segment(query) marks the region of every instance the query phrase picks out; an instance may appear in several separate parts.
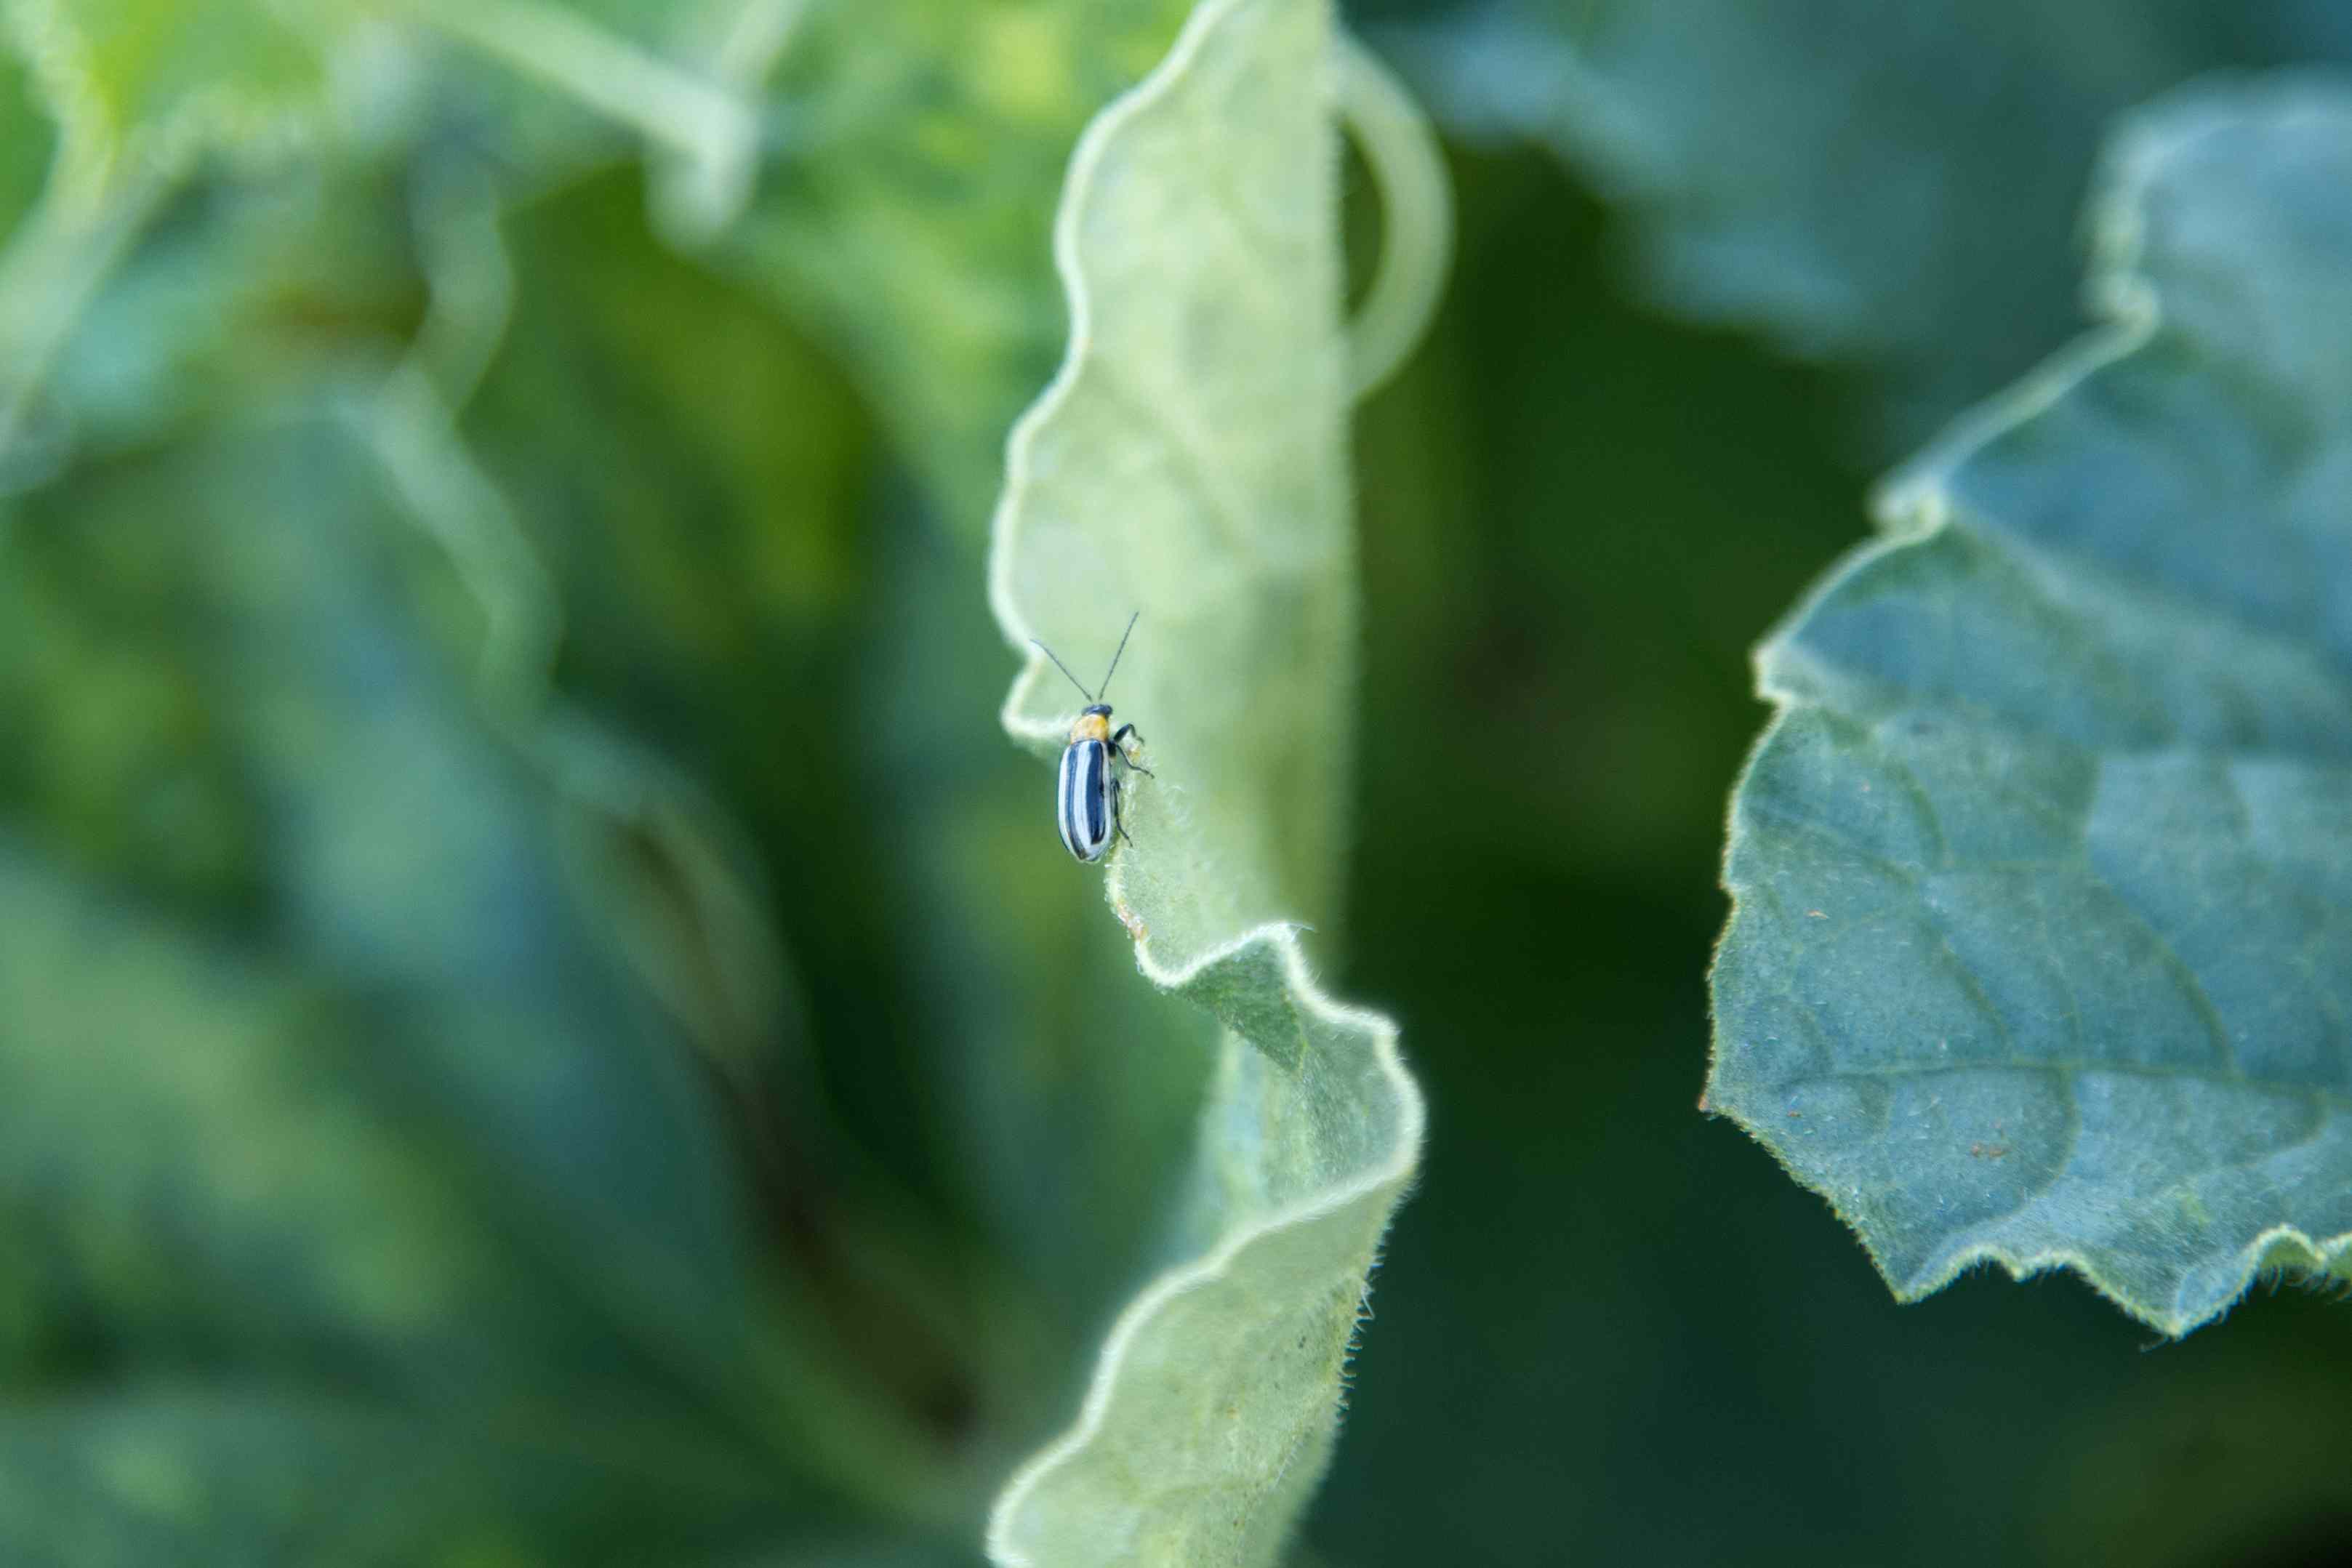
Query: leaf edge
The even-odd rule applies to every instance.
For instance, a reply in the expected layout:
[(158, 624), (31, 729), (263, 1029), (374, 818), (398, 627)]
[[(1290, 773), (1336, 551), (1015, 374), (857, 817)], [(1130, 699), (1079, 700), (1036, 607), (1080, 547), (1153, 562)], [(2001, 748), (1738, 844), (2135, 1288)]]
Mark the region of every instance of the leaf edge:
[[(1314, 981), (1294, 922), (1262, 922), (1174, 967), (1162, 963), (1125, 903), (1124, 857), (1114, 855), (1105, 875), (1104, 898), (1134, 937), (1138, 968), (1155, 987), (1211, 1010), (1194, 989), (1211, 971), (1263, 948), (1279, 960), (1289, 996), (1321, 1021), (1362, 1037), (1396, 1108), (1396, 1136), (1388, 1157), (1300, 1202), (1285, 1206), (1223, 1232), (1205, 1254), (1159, 1272), (1121, 1308), (1099, 1347), (1077, 1416), (1061, 1434), (1025, 1459), (1004, 1482), (990, 1510), (984, 1542), (990, 1559), (1006, 1568), (1032, 1568), (1034, 1560), (1011, 1540), (1020, 1506), (1054, 1470), (1087, 1448), (1102, 1430), (1129, 1348), (1168, 1301), (1227, 1276), (1244, 1252), (1283, 1232), (1339, 1215), (1360, 1202), (1381, 1203), (1379, 1231), (1383, 1233), (1419, 1168), (1427, 1124), (1426, 1100), (1402, 1060), (1398, 1025), (1384, 1015), (1339, 1002)], [(999, 713), (1006, 735), (1034, 753), (1051, 756), (1066, 742), (1061, 726), (1023, 717), (1025, 697), (1048, 667), (1015, 601), (1013, 582), (1013, 535), (1037, 432), (1056, 415), (1071, 394), (1092, 339), (1095, 303), (1078, 252), (1077, 214), (1109, 145), (1123, 128), (1172, 89), (1219, 25), (1249, 0), (1203, 0), (1188, 16), (1173, 45), (1150, 73), (1088, 120), (1074, 151), (1053, 230), (1055, 267), (1069, 310), (1068, 341), (1053, 380), (1016, 422), (1008, 436), (1005, 481), (992, 518), (988, 585), (991, 612), (1024, 660)]]
[(1928, 1264), (1899, 1277), (1830, 1186), (1797, 1169), (1766, 1134), (1771, 1124), (1717, 1091), (1727, 1042), (1716, 978), (1742, 914), (1742, 900), (1727, 873), (1743, 838), (1739, 805), (1758, 765), (1798, 709), (1821, 705), (1785, 679), (1797, 629), (1849, 580), (1892, 553), (1933, 538), (1964, 512), (1947, 485), (1958, 465), (1991, 441), (2031, 422), (2097, 371), (2147, 347), (2165, 323), (2161, 291), (2144, 269), (2143, 195), (2161, 162), (2187, 144), (2251, 113), (2291, 119), (2324, 108), (2352, 117), (2352, 79), (2315, 68), (2256, 75), (2218, 72), (2162, 95), (2120, 117), (2102, 152), (2086, 206), (2084, 302), (2094, 322), (2081, 336), (2004, 390), (1955, 418), (1944, 432), (1871, 488), (1866, 509), (1879, 532), (1834, 562), (1767, 633), (1751, 656), (1756, 691), (1774, 710), (1744, 759), (1728, 799), (1721, 888), (1731, 905), (1709, 960), (1710, 1049), (1700, 1111), (1729, 1119), (1766, 1151), (1794, 1184), (1820, 1197), (1855, 1238), (1898, 1303), (1916, 1304), (1979, 1265), (1999, 1264), (2018, 1283), (2057, 1270), (2070, 1270), (2126, 1315), (2175, 1342), (2227, 1314), (2267, 1270), (2352, 1279), (2352, 1231), (2318, 1239), (2292, 1224), (2271, 1225), (2239, 1249), (2221, 1268), (2235, 1283), (2187, 1300), (2198, 1277), (2213, 1277), (2213, 1268), (2189, 1271), (2162, 1310), (2131, 1298), (2080, 1248), (2056, 1248), (2023, 1252), (1990, 1242), (1937, 1249)]

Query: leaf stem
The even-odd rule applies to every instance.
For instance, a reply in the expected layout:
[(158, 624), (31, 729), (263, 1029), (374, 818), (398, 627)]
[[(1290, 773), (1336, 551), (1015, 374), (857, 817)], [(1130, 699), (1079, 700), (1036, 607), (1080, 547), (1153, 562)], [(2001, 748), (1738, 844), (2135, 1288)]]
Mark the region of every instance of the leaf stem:
[[(712, 240), (732, 224), (751, 200), (761, 149), (756, 138), (748, 136), (697, 155), (655, 162), (652, 172), (652, 213), (665, 238), (688, 250)], [(747, 101), (757, 101), (762, 85), (806, 22), (814, 0), (744, 0), (720, 36), (711, 40), (706, 53), (708, 70), (723, 89)]]
[(1335, 34), (1340, 118), (1360, 151), (1379, 189), (1383, 211), (1383, 244), (1372, 282), (1348, 331), (1352, 396), (1360, 400), (1379, 388), (1399, 369), (1424, 331), (1443, 292), (1452, 256), (1453, 209), (1450, 180), (1432, 127), (1406, 89), (1370, 48), (1343, 28)]
[(411, 0), (409, 14), (528, 75), (537, 77), (618, 123), (633, 127), (651, 141), (697, 159), (722, 164), (742, 158), (758, 135), (757, 115), (742, 98), (571, 13), (530, 0)]
[(0, 254), (0, 467), (19, 440), (34, 399), (101, 284), (110, 276), (172, 183), (164, 177), (127, 162), (128, 174), (111, 180), (89, 176), (89, 164), (70, 155), (63, 138), (40, 199)]

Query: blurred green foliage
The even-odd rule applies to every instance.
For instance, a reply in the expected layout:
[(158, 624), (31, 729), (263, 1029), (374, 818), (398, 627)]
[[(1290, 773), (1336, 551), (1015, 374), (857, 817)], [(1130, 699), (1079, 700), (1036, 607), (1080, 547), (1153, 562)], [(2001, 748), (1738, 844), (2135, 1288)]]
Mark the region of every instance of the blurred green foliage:
[(1553, 149), (1617, 204), (1628, 288), (1694, 320), (1747, 326), (1797, 355), (1861, 370), (1855, 449), (1888, 460), (1963, 407), (2025, 371), (2068, 336), (2076, 274), (2071, 245), (2095, 157), (2114, 115), (2200, 71), (2341, 55), (2352, 42), (2352, 18), (2322, 0), (1987, 0), (1965, 5), (1831, 0), (1794, 8), (1748, 0), (1455, 0), (1444, 5), (1366, 6), (1449, 120), (1483, 142), (1521, 136)]
[[(229, 4), (176, 12), (172, 71), (61, 112), (56, 54), (0, 76), (0, 1556), (16, 1563), (968, 1563), (987, 1497), (1021, 1454), (1067, 1419), (1092, 1343), (1128, 1287), (1182, 1249), (1174, 1208), (1213, 1032), (1134, 975), (1129, 943), (1052, 839), (1045, 770), (1004, 743), (995, 712), (1015, 664), (985, 612), (979, 552), (1004, 426), (1051, 372), (1062, 326), (1045, 228), (1078, 127), (1161, 53), (1182, 7), (1055, 0), (815, 0), (751, 80), (751, 183), (730, 200), (725, 141), (625, 120), (430, 17)], [(1349, 915), (1318, 949), (1339, 988), (1402, 1017), (1433, 1102), (1428, 1173), (1388, 1242), (1336, 1462), (1305, 1535), (1319, 1561), (2326, 1562), (2352, 1531), (2352, 1343), (2329, 1302), (2290, 1291), (2161, 1354), (2078, 1285), (1974, 1282), (1899, 1309), (1828, 1215), (1729, 1126), (1696, 1116), (1724, 796), (1759, 725), (1746, 649), (1863, 522), (1858, 451), (1886, 451), (1872, 342), (1808, 341), (1828, 370), (1653, 313), (1620, 217), (1544, 154), (1459, 146), (1464, 233), (1453, 302), (1412, 370), (1360, 412), (1357, 476), (1366, 624)], [(2340, 49), (2341, 22), (2310, 5), (2262, 44), (2106, 60), (2123, 31), (2084, 22), (2063, 57), (2115, 89), (2021, 152), (1994, 93), (1914, 137), (1939, 155), (2080, 191), (2105, 115), (2203, 64)], [(2064, 333), (2072, 194), (2029, 226), (1965, 204), (1956, 281), (2045, 324), (1937, 404), (1981, 394)], [(213, 121), (142, 162), (137, 118), (205, 72), (236, 88), (304, 81), (299, 124)], [(735, 5), (580, 12), (694, 80), (724, 78)], [(68, 20), (135, 27), (149, 10), (16, 2), (5, 13), (18, 47)], [(1857, 215), (1909, 212), (1916, 164), (1884, 159), (1845, 194)], [(1926, 363), (1978, 363), (1969, 318), (1927, 311)], [(69, 193), (44, 183), (57, 136), (90, 128)], [(1832, 151), (1879, 138), (1861, 109), (1827, 125)], [(295, 56), (236, 40), (298, 14)], [(1445, 19), (1398, 3), (1365, 21)]]

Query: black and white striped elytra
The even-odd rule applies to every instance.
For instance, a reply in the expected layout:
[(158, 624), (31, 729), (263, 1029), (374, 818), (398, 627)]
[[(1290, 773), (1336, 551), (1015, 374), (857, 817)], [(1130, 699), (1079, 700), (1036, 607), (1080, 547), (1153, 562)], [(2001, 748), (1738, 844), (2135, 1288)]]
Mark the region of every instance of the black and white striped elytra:
[(1055, 803), (1057, 826), (1064, 846), (1081, 862), (1092, 862), (1103, 857), (1113, 836), (1127, 837), (1120, 821), (1120, 782), (1114, 770), (1114, 762), (1150, 776), (1126, 748), (1130, 737), (1139, 745), (1142, 738), (1132, 723), (1110, 729), (1111, 706), (1097, 698), (1107, 688), (1139, 612), (1132, 616), (1099, 691), (1089, 693), (1043, 643), (1032, 642), (1088, 697), (1088, 705), (1073, 723), (1057, 776)]
[(1081, 862), (1091, 862), (1100, 858), (1106, 851), (1118, 821), (1118, 783), (1111, 773), (1109, 744), (1106, 740), (1087, 738), (1073, 741), (1064, 751), (1060, 766), (1056, 799), (1057, 821), (1064, 846)]

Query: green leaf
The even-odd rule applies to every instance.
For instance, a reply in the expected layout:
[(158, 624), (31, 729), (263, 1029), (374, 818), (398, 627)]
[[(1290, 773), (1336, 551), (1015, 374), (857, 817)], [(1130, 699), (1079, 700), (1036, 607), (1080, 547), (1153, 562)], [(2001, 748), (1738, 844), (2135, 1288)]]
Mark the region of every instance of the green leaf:
[[(0, 277), (0, 444), (12, 402), (20, 415), (97, 289), (152, 225), (156, 207), (207, 152), (252, 169), (284, 152), (492, 146), (514, 187), (529, 189), (643, 142), (652, 175), (652, 204), (670, 238), (730, 268), (825, 338), (860, 378), (885, 423), (965, 535), (975, 538), (1000, 479), (1004, 432), (1054, 365), (1063, 327), (1045, 237), (1060, 172), (1088, 114), (1141, 76), (1176, 32), (1185, 0), (1096, 0), (709, 5), (667, 11), (632, 0), (402, 0), (368, 24), (327, 0), (280, 7), (243, 0), (157, 21), (143, 0), (77, 8), (51, 0), (11, 0), (16, 37), (66, 123), (74, 155), (51, 193), (49, 219)], [(170, 357), (175, 339), (135, 339), (135, 362)]]
[[(757, 1454), (630, 1364), (627, 1343), (578, 1291), (576, 1276), (517, 1245), (516, 1210), (489, 1199), (429, 1108), (391, 1088), (410, 1042), (324, 986), (233, 940), (201, 939), (93, 893), (11, 842), (0, 851), (0, 1010), (11, 1026), (0, 1066), (12, 1086), (0, 1155), (0, 1360), (14, 1397), (0, 1412), (0, 1557), (31, 1564), (253, 1560), (264, 1541), (301, 1540), (319, 1561), (462, 1562), (467, 1542), (527, 1543), (570, 1560), (636, 1561), (613, 1532), (661, 1526), (666, 1550), (780, 1528), (780, 1475)], [(110, 1372), (102, 1392), (75, 1375), (95, 1348)]]
[(54, 127), (37, 104), (34, 85), (19, 58), (0, 48), (0, 246), (4, 245), (37, 196), (47, 173), (54, 139)]
[(2352, 1247), (2352, 95), (2334, 81), (2275, 81), (2189, 91), (2130, 120), (2103, 173), (2094, 293), (2116, 323), (1899, 474), (1880, 500), (1891, 536), (1840, 568), (1759, 654), (1761, 689), (1780, 707), (1737, 793), (1726, 876), (1737, 904), (1714, 977), (1718, 1028), (1708, 1104), (1737, 1118), (1856, 1228), (1898, 1295), (1917, 1297), (1984, 1260), (2020, 1274), (2071, 1266), (2137, 1318), (2177, 1335), (2222, 1312), (2262, 1267), (2325, 1268)]
[(508, 1428), (463, 1429), (351, 1398), (291, 1396), (280, 1389), (234, 1394), (168, 1381), (93, 1398), (26, 1402), (0, 1408), (0, 1557), (29, 1568), (132, 1568), (158, 1563), (277, 1563), (448, 1564), (734, 1563), (805, 1532), (810, 1518), (789, 1519), (770, 1478), (738, 1464), (667, 1460), (651, 1475), (627, 1446), (591, 1433)]
[(889, 0), (880, 4), (824, 4), (811, 9), (778, 66), (767, 97), (785, 139), (741, 223), (717, 242), (717, 254), (824, 332), (866, 384), (880, 417), (933, 488), (957, 532), (976, 538), (1000, 484), (1004, 432), (1053, 370), (1064, 329), (1046, 239), (1061, 172), (1089, 115), (1139, 78), (1168, 47), (1188, 8), (1186, 0), (979, 0), (975, 3)]
[(2084, 181), (2109, 117), (2215, 64), (2280, 62), (2317, 47), (2342, 57), (2352, 38), (2321, 9), (2285, 0), (1982, 0), (1966, 6), (1885, 5), (1864, 0), (1797, 6), (1744, 0), (1486, 0), (1445, 22), (1386, 35), (1454, 123), (1472, 132), (1523, 134), (1554, 149), (1629, 213), (1636, 286), (1675, 310), (1706, 321), (1758, 326), (1796, 354), (1862, 364), (1883, 377), (1896, 437), (1921, 435), (2056, 349), (2076, 324), (2069, 235)]
[[(543, 560), (563, 622), (556, 703), (601, 716), (637, 743), (596, 747), (583, 793), (631, 831), (593, 858), (600, 904), (639, 968), (722, 1075), (730, 1110), (757, 1116), (746, 1178), (757, 1199), (815, 1237), (783, 1247), (805, 1298), (802, 1324), (827, 1361), (864, 1364), (915, 1409), (962, 1403), (1026, 1436), (1045, 1422), (1076, 1346), (1006, 1365), (1035, 1307), (996, 1292), (977, 1302), (967, 1266), (894, 1157), (910, 1150), (976, 1186), (973, 1151), (937, 1152), (949, 1130), (908, 1084), (961, 1072), (977, 1080), (1036, 1042), (1038, 1019), (1072, 988), (1062, 983), (998, 1025), (988, 995), (1003, 972), (963, 972), (921, 986), (903, 977), (921, 944), (1005, 925), (1006, 880), (991, 876), (967, 905), (943, 907), (908, 887), (902, 866), (949, 861), (995, 778), (1013, 772), (1030, 799), (1025, 760), (1006, 756), (992, 715), (1000, 675), (959, 652), (951, 658), (981, 689), (969, 709), (928, 670), (891, 671), (889, 646), (856, 640), (854, 627), (883, 601), (891, 637), (931, 635), (944, 616), (988, 643), (969, 557), (931, 559), (956, 601), (929, 605), (877, 582), (871, 434), (841, 379), (760, 299), (665, 246), (648, 230), (638, 172), (619, 168), (511, 212), (498, 226), (513, 247), (515, 319), (470, 402), (462, 426), (527, 558)], [(989, 1085), (1040, 1118), (1055, 1110), (1015, 1071)], [(1062, 1201), (1040, 1228), (1099, 1197), (1098, 1183), (1057, 1183)], [(1008, 968), (1024, 976), (1045, 924), (1024, 920)], [(889, 1323), (854, 1349), (827, 1343), (837, 1322)], [(863, 1004), (892, 991), (936, 998), (918, 1015)], [(1060, 921), (1071, 927), (1083, 905), (1062, 883)], [(1029, 1144), (1059, 1154), (1070, 1146), (1024, 1124)], [(1115, 1151), (1128, 1182), (1140, 1184), (1131, 1144)], [(778, 742), (818, 733), (844, 737), (834, 748)], [(949, 1092), (959, 1123), (977, 1116), (969, 1095)], [(1084, 1249), (1087, 1233), (1065, 1225), (1058, 1246)], [(986, 1050), (999, 1029), (1019, 1046)]]
[[(552, 5), (537, 0), (405, 0), (373, 10), (331, 0), (228, 0), (201, 8), (134, 0), (0, 0), (0, 20), (58, 127), (58, 150), (29, 214), (0, 256), (0, 462), (31, 469), (86, 438), (163, 423), (211, 387), (219, 361), (309, 372), (323, 353), (380, 359), (412, 320), (362, 296), (370, 283), (408, 282), (404, 204), (452, 178), (480, 180), (492, 166), (510, 187), (526, 191), (626, 153), (640, 138), (665, 170), (750, 162), (758, 123), (751, 100), (659, 52), (667, 34), (712, 19), (703, 7), (654, 8), (628, 0)], [(306, 210), (341, 204), (329, 222), (306, 226)], [(0, 165), (0, 202), (20, 175)]]
[[(174, 1195), (192, 1247), (274, 1255), (293, 1270), (270, 1300), (300, 1317), (310, 1275), (368, 1281), (405, 1309), (477, 1324), (488, 1313), (416, 1262), (346, 1260), (378, 1231), (321, 1207), (342, 1190), (289, 1175), (312, 1165), (340, 1171), (395, 1238), (394, 1166), (464, 1172), (467, 1199), (433, 1186), (429, 1212), (465, 1210), (529, 1229), (578, 1312), (719, 1380), (718, 1343), (749, 1339), (744, 1223), (702, 1090), (588, 930), (564, 878), (556, 815), (530, 761), (474, 704), (467, 678), (417, 611), (445, 594), (412, 528), (386, 509), (364, 452), (328, 426), (243, 431), (45, 488), (6, 514), (0, 538), (12, 736), (0, 809), (70, 873), (155, 910), (244, 933), (264, 977), (225, 988), (248, 1018), (194, 990), (200, 965), (129, 960), (165, 936), (109, 938), (105, 915), (70, 915), (34, 883), (5, 901), (17, 971), (8, 1053), (18, 1071), (59, 1086), (57, 1106), (12, 1098), (5, 1143), (23, 1162), (5, 1197), (51, 1216), (68, 1239), (93, 1233), (143, 1185)], [(396, 1310), (337, 1297), (317, 1317), (370, 1326)], [(428, 1233), (461, 1258), (496, 1258), (491, 1236), (444, 1235)], [(376, 1115), (391, 1117), (383, 1159), (365, 1156)], [(329, 1260), (306, 1264), (293, 1236), (315, 1236)], [(374, 1109), (350, 1075), (388, 1080)], [(84, 1192), (95, 1216), (87, 1228), (65, 1221)], [(349, 1060), (313, 1041), (318, 1030), (349, 1044)]]
[(0, 0), (0, 37), (26, 61), (57, 120), (63, 144), (52, 199), (78, 217), (126, 198), (135, 205), (215, 152), (265, 164), (310, 142), (325, 126), (332, 102), (330, 50), (353, 15), (331, 0), (301, 0), (283, 5), (244, 0), (194, 5), (173, 0)]
[[(54, 126), (55, 154), (0, 255), (0, 483), (60, 462), (90, 416), (113, 426), (176, 415), (200, 375), (191, 362), (237, 337), (238, 319), (285, 278), (274, 221), (317, 193), (281, 193), (279, 203), (248, 202), (262, 218), (170, 203), (201, 169), (278, 172), (315, 144), (332, 116), (328, 49), (346, 14), (317, 4), (281, 7), (240, 0), (199, 6), (145, 0), (0, 0), (0, 45), (13, 49)], [(48, 383), (76, 354), (99, 375), (63, 390)], [(161, 217), (175, 231), (152, 252), (139, 251)], [(89, 317), (110, 306), (117, 319), (93, 329)], [(16, 172), (0, 168), (0, 191)]]
[(69, 1347), (94, 1337), (126, 1368), (202, 1372), (222, 1386), (389, 1390), (457, 1432), (485, 1420), (600, 1431), (621, 1446), (697, 1452), (783, 1480), (816, 1469), (853, 1497), (912, 1474), (911, 1421), (844, 1354), (803, 1279), (769, 1263), (735, 1137), (707, 1071), (612, 939), (582, 862), (627, 858), (610, 819), (551, 779), (561, 760), (537, 727), (480, 701), (470, 647), (478, 613), (421, 525), (387, 504), (385, 476), (354, 419), (239, 425), (69, 473), (0, 511), (0, 648), (8, 699), (0, 817), (40, 851), (0, 864), (0, 1233), (23, 1291), (0, 1306), (0, 1361), (18, 1383), (79, 1374)]
[(35, 68), (68, 137), (69, 181), (84, 195), (110, 183), (184, 175), (211, 155), (260, 169), (336, 141), (377, 145), (435, 122), (462, 126), (478, 141), (502, 139), (519, 162), (544, 168), (624, 127), (690, 159), (745, 158), (757, 128), (751, 106), (694, 67), (672, 63), (664, 50), (716, 20), (717, 5), (655, 6), (637, 0), (405, 0), (369, 7), (338, 0), (221, 0), (197, 6), (169, 0), (0, 0), (10, 38)]
[[(990, 1547), (1002, 1563), (1266, 1563), (1278, 1552), (1330, 1451), (1346, 1359), (1379, 1238), (1416, 1164), (1423, 1109), (1385, 1019), (1334, 1004), (1309, 978), (1293, 923), (1329, 915), (1339, 879), (1356, 614), (1346, 474), (1348, 371), (1341, 335), (1332, 19), (1324, 0), (1213, 0), (1198, 8), (1165, 63), (1091, 125), (1074, 160), (1055, 235), (1073, 313), (1072, 345), (1058, 380), (1014, 434), (991, 583), (999, 619), (1017, 646), (1037, 635), (1092, 678), (1132, 610), (1141, 615), (1116, 682), (1119, 713), (1142, 727), (1154, 779), (1133, 778), (1125, 799), (1133, 843), (1113, 849), (1105, 889), (1150, 979), (1213, 1012), (1226, 1034), (1202, 1133), (1187, 1238), (1198, 1248), (1143, 1289), (1113, 1325), (1076, 1425), (1023, 1469), (998, 1500)], [(1059, 747), (1076, 706), (1060, 674), (1034, 653), (1006, 703), (1006, 727), (1045, 756)], [(1040, 788), (1037, 852), (1058, 853)], [(1124, 1049), (1115, 1019), (1104, 1019), (1097, 1048)]]

